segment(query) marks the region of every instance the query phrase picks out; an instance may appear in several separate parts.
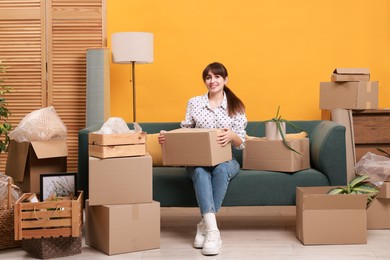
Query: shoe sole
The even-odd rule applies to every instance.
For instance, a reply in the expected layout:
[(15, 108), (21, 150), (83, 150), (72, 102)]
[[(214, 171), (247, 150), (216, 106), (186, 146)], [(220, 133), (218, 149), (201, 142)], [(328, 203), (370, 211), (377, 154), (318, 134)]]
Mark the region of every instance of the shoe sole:
[(203, 247), (203, 242), (202, 244), (198, 243), (200, 244), (194, 243), (193, 247), (194, 245), (194, 248), (198, 249), (202, 249)]
[(220, 252), (222, 248), (222, 244), (220, 247), (219, 245), (219, 248), (211, 250), (204, 250), (203, 248), (202, 253), (204, 255), (218, 255)]

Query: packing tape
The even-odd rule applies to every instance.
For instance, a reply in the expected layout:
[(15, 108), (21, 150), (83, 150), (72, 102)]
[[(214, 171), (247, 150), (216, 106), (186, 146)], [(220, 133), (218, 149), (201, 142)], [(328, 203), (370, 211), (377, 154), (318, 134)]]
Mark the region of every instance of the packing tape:
[(366, 91), (367, 93), (371, 93), (372, 92), (371, 83), (372, 82), (367, 82)]

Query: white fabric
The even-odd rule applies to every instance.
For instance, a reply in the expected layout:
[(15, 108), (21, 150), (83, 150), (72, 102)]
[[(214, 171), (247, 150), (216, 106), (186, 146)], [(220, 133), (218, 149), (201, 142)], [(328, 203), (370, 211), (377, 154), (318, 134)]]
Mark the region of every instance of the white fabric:
[(218, 230), (217, 221), (216, 222), (216, 217), (215, 213), (207, 213), (203, 215), (204, 220), (206, 225), (206, 229), (207, 231)]

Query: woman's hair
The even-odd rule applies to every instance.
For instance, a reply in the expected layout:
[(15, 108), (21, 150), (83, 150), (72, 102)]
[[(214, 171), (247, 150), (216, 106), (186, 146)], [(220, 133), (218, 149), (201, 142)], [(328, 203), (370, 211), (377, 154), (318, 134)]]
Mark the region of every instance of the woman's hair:
[[(245, 111), (245, 107), (242, 101), (225, 85), (224, 88), (225, 93), (227, 98), (228, 112), (229, 116), (233, 116), (240, 112), (244, 112)], [(205, 81), (207, 76), (209, 72), (211, 72), (216, 75), (219, 75), (225, 79), (228, 75), (227, 69), (226, 69), (224, 65), (218, 62), (214, 62), (210, 64), (203, 70), (202, 77), (203, 77), (203, 81)]]

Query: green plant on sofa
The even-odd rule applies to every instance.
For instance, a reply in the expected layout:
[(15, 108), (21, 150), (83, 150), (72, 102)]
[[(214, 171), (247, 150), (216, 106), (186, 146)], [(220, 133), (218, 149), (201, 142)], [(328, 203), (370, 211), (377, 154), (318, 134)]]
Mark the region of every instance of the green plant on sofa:
[(350, 181), (347, 185), (346, 187), (339, 187), (331, 189), (328, 193), (329, 194), (367, 194), (367, 208), (371, 204), (376, 196), (379, 192), (379, 188), (373, 184), (369, 182), (369, 176), (367, 175), (358, 175)]
[(0, 153), (2, 152), (6, 152), (10, 140), (8, 134), (10, 132), (11, 128), (11, 124), (7, 121), (9, 116), (11, 115), (11, 114), (7, 107), (7, 104), (3, 95), (10, 92), (10, 87), (9, 87), (4, 84), (4, 80), (1, 76), (5, 73), (5, 66), (1, 65), (1, 60), (0, 62)]
[(290, 126), (297, 131), (297, 132), (302, 131), (297, 125), (283, 118), (282, 117), (279, 113), (280, 111), (280, 106), (279, 104), (277, 111), (276, 116), (268, 120), (264, 121), (264, 123), (271, 122), (275, 123), (275, 124), (285, 146), (290, 150), (296, 153), (301, 154), (301, 153), (297, 151), (290, 146), (288, 144), (286, 139), (285, 132), (282, 125), (283, 125), (284, 122), (286, 126)]

